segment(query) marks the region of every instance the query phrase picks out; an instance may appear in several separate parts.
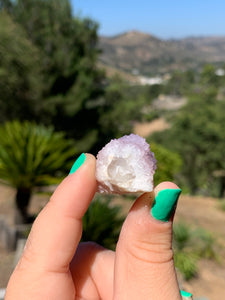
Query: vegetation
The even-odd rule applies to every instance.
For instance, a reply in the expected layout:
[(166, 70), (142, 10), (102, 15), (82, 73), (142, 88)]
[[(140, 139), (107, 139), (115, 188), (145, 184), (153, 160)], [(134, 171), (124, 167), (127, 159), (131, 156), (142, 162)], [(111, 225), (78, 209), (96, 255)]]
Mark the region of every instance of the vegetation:
[(157, 162), (157, 167), (156, 172), (154, 176), (154, 180), (155, 184), (156, 185), (163, 181), (174, 181), (176, 176), (179, 172), (181, 169), (182, 164), (182, 160), (180, 156), (174, 152), (173, 152), (162, 146), (157, 144), (152, 143), (150, 144), (151, 148), (151, 151), (153, 151), (155, 155)]
[(40, 98), (42, 87), (42, 83), (40, 69), (40, 56), (36, 47), (27, 39), (25, 31), (12, 20), (4, 11), (0, 11), (0, 92), (0, 124), (7, 120), (20, 119), (35, 119), (40, 112), (41, 105)]
[(0, 127), (0, 174), (1, 182), (8, 184), (16, 188), (15, 206), (16, 210), (15, 221), (18, 223), (26, 223), (31, 221), (28, 212), (28, 208), (33, 189), (38, 186), (43, 186), (58, 183), (60, 178), (64, 175), (64, 171), (67, 171), (71, 163), (70, 159), (75, 155), (76, 151), (73, 141), (66, 139), (64, 134), (59, 132), (55, 133), (52, 127), (46, 128), (41, 125), (27, 122), (21, 123), (17, 121), (9, 122)]
[(175, 265), (183, 275), (186, 280), (189, 280), (195, 276), (198, 272), (198, 261), (203, 258), (212, 259), (218, 259), (216, 252), (217, 243), (215, 238), (207, 231), (201, 228), (192, 228), (187, 224), (183, 223), (179, 223), (174, 226), (174, 246), (175, 256), (174, 254)]
[(193, 97), (189, 102), (174, 118), (171, 122), (172, 123), (172, 127), (161, 135), (155, 135), (155, 140), (162, 144), (172, 151), (176, 151), (182, 158), (183, 162), (181, 182), (188, 186), (190, 193), (195, 194), (200, 189), (210, 190), (212, 181), (216, 182), (214, 177), (213, 179), (213, 172), (217, 170), (224, 170), (225, 166), (223, 156), (223, 150), (225, 146), (224, 132), (225, 128), (224, 117), (225, 101), (218, 102), (215, 99), (209, 100), (203, 98)]
[[(0, 77), (2, 73), (6, 82), (5, 89), (9, 92), (5, 94), (3, 89), (0, 90), (0, 106), (4, 107), (4, 117), (0, 121), (11, 120), (15, 117), (20, 120), (34, 119), (46, 125), (53, 124), (56, 130), (65, 131), (69, 136), (80, 140), (92, 132), (95, 137), (98, 123), (98, 112), (97, 107), (90, 104), (103, 94), (103, 72), (96, 67), (96, 63), (99, 50), (97, 46), (97, 24), (91, 20), (74, 17), (68, 0), (46, 0), (20, 0), (16, 1), (1, 1), (1, 30), (4, 40), (0, 62)], [(13, 91), (18, 91), (20, 98), (16, 100)], [(87, 143), (86, 151), (92, 145)], [(6, 72), (8, 65), (11, 65), (10, 69)], [(13, 107), (14, 114), (10, 113)], [(95, 142), (92, 137), (91, 142)], [(27, 109), (25, 110), (21, 104)]]
[(120, 206), (110, 206), (110, 198), (96, 198), (90, 205), (86, 213), (83, 218), (83, 230), (82, 241), (93, 241), (107, 248), (111, 249), (115, 249), (116, 244), (118, 239), (120, 230), (123, 222), (123, 218), (119, 216), (120, 212)]
[(100, 61), (108, 66), (112, 66), (130, 73), (134, 72), (154, 77), (159, 74), (167, 74), (177, 70), (182, 72), (191, 69), (199, 71), (206, 62), (221, 67), (225, 60), (224, 51), (224, 37), (203, 37), (196, 38), (198, 37), (184, 39), (168, 40), (162, 39), (145, 33), (133, 31), (111, 37), (102, 37), (100, 41), (102, 49), (104, 50)]
[(225, 212), (225, 199), (222, 199), (222, 201), (220, 201), (219, 206), (220, 209)]
[(115, 77), (109, 79), (108, 83), (105, 88), (104, 99), (102, 99), (102, 104), (99, 108), (99, 125), (101, 129), (101, 133), (102, 145), (104, 141), (109, 141), (110, 137), (119, 137), (125, 134), (132, 132), (133, 128), (133, 124), (134, 120), (140, 120), (142, 117), (142, 108), (145, 102), (145, 90), (139, 87), (135, 86), (129, 86), (123, 79), (118, 76), (113, 76)]

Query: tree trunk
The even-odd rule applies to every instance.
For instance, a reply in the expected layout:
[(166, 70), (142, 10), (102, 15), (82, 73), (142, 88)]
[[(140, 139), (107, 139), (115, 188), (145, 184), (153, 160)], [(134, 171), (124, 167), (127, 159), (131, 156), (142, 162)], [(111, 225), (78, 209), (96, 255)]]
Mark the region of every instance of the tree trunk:
[(15, 201), (16, 201), (15, 221), (15, 224), (26, 224), (31, 222), (31, 219), (29, 215), (28, 214), (28, 208), (31, 196), (31, 192), (32, 192), (30, 188), (18, 188), (17, 190), (16, 197)]
[(198, 187), (197, 178), (198, 174), (196, 170), (196, 157), (194, 154), (190, 153), (190, 154), (184, 162), (185, 165), (186, 163), (186, 174), (190, 191), (191, 194), (194, 195), (197, 193)]
[(219, 198), (223, 198), (224, 197), (225, 185), (225, 176), (221, 176), (220, 179), (220, 185), (219, 194)]

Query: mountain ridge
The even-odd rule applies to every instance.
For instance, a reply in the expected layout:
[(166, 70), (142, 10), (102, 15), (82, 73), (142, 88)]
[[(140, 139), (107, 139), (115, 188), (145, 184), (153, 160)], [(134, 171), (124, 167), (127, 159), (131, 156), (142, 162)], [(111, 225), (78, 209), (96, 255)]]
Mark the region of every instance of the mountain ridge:
[(198, 37), (192, 36), (179, 39), (161, 39), (154, 35), (134, 30), (107, 37), (100, 37), (99, 45), (102, 50), (100, 60), (104, 65), (114, 67), (120, 70), (131, 73), (135, 70), (138, 70), (140, 74), (147, 75), (160, 74), (170, 72), (177, 69), (181, 70), (192, 69), (196, 69), (206, 63), (212, 63), (219, 66), (225, 62), (225, 36), (202, 36)]
[(120, 32), (112, 35), (101, 35), (100, 38), (106, 38), (111, 39), (124, 36), (126, 35), (137, 34), (137, 35), (139, 34), (145, 36), (155, 37), (157, 39), (164, 41), (171, 41), (169, 40), (176, 41), (190, 39), (195, 39), (216, 38), (225, 38), (225, 34), (223, 35), (203, 35), (205, 34), (199, 35), (189, 35), (181, 37), (174, 37), (162, 38), (152, 33), (134, 29), (133, 30), (129, 30)]

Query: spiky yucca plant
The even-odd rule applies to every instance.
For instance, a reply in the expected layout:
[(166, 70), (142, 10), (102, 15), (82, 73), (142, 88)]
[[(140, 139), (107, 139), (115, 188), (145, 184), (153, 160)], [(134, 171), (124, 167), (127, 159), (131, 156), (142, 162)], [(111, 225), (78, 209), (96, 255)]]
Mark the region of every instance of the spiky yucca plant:
[(59, 132), (55, 133), (52, 127), (47, 128), (43, 126), (28, 122), (11, 121), (0, 126), (0, 178), (1, 182), (8, 184), (16, 188), (17, 191), (15, 199), (16, 209), (16, 223), (27, 223), (29, 220), (28, 211), (28, 207), (32, 192), (34, 187), (48, 185), (53, 183), (57, 183), (56, 178), (62, 176), (64, 171), (67, 169), (69, 161), (75, 153), (75, 149), (73, 141), (66, 139), (64, 134)]

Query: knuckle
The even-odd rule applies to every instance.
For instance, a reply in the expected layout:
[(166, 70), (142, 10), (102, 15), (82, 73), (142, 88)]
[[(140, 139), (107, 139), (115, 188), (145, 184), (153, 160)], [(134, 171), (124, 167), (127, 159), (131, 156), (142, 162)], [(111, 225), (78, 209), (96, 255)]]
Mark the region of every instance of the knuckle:
[(167, 247), (167, 245), (148, 243), (150, 242), (145, 242), (141, 242), (133, 243), (127, 250), (132, 256), (141, 261), (148, 263), (152, 263), (162, 264), (167, 263), (173, 260), (173, 252), (172, 248)]

